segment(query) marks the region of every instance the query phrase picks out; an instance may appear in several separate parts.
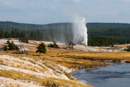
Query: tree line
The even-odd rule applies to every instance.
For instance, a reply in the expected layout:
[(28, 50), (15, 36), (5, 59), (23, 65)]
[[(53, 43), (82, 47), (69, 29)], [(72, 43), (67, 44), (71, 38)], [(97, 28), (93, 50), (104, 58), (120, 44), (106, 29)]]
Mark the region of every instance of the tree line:
[[(17, 38), (21, 41), (23, 42), (27, 42), (28, 39), (32, 40), (36, 40), (53, 41), (67, 41), (69, 43), (73, 37), (69, 28), (72, 26), (71, 23), (59, 23), (44, 25), (26, 24), (11, 22), (0, 22), (0, 38)], [(122, 23), (89, 23), (87, 24), (88, 30), (88, 45), (91, 46), (110, 46), (114, 44), (125, 44), (130, 43), (130, 24)], [(63, 40), (62, 37), (58, 37), (63, 35), (62, 34), (64, 34), (63, 36), (65, 36)], [(70, 33), (67, 32), (69, 31)], [(59, 40), (56, 40), (57, 39)]]
[(27, 41), (25, 40), (30, 39), (34, 40), (32, 39), (36, 40), (40, 40), (41, 36), (42, 38), (42, 33), (38, 30), (22, 30), (16, 29), (6, 30), (0, 29), (0, 38), (17, 38), (21, 41)]
[[(0, 29), (0, 38), (17, 38), (22, 42), (24, 42), (28, 43), (28, 39), (33, 40), (41, 40), (52, 41), (48, 38), (54, 37), (52, 35), (51, 37), (51, 32), (50, 31), (45, 31), (45, 32), (40, 30), (22, 30), (16, 29), (8, 30), (4, 30)], [(107, 34), (103, 35), (99, 34), (100, 35), (97, 35), (91, 32), (89, 32), (88, 41), (88, 45), (91, 46), (110, 46), (114, 44), (123, 44), (130, 43), (130, 38), (128, 37), (120, 36), (122, 35), (116, 36), (114, 36), (110, 35), (112, 36), (107, 36)], [(46, 32), (50, 32), (50, 33), (48, 33)], [(70, 40), (71, 39), (67, 40), (70, 41)], [(69, 38), (68, 36), (67, 38)]]

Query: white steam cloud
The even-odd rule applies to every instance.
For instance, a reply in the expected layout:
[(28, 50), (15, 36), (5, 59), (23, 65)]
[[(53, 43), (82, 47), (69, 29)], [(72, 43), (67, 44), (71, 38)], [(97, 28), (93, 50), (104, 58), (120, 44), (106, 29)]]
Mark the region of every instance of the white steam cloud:
[(86, 19), (83, 17), (76, 16), (74, 19), (73, 28), (73, 41), (74, 43), (78, 43), (86, 45), (88, 45), (88, 39), (87, 30), (86, 23)]

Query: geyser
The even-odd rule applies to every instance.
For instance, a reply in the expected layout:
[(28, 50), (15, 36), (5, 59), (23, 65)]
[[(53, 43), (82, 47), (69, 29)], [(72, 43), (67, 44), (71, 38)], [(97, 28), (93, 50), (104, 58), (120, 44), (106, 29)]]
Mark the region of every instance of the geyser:
[(70, 41), (74, 43), (75, 44), (80, 44), (87, 45), (88, 40), (87, 37), (88, 37), (87, 32), (86, 22), (85, 18), (81, 17), (76, 17), (75, 16), (74, 21), (73, 23), (58, 23), (43, 25), (42, 28), (43, 28), (41, 32), (39, 33), (42, 33), (42, 36), (38, 38), (41, 40), (48, 41), (54, 41), (62, 43), (69, 43)]
[(73, 28), (72, 26), (73, 30), (73, 42), (77, 44), (81, 44), (88, 45), (88, 37), (87, 33), (86, 20), (84, 17), (75, 17), (74, 19)]

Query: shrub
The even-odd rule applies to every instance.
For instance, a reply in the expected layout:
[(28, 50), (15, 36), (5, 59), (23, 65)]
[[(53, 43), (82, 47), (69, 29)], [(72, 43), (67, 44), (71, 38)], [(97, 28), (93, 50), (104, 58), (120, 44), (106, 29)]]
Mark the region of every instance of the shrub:
[(43, 43), (39, 44), (39, 46), (37, 47), (37, 51), (36, 52), (42, 53), (46, 53), (46, 47), (44, 43)]
[(74, 43), (70, 41), (68, 44), (68, 48), (69, 48), (73, 49), (75, 44)]
[(8, 49), (6, 45), (3, 47), (4, 52), (5, 51), (9, 50)]
[(10, 43), (10, 41), (8, 45), (9, 49), (7, 50), (19, 50), (18, 46), (13, 43), (15, 42)]
[(56, 43), (55, 40), (54, 42), (49, 44), (48, 47), (56, 48), (60, 48), (59, 47)]
[(130, 51), (130, 46), (128, 46), (126, 51)]

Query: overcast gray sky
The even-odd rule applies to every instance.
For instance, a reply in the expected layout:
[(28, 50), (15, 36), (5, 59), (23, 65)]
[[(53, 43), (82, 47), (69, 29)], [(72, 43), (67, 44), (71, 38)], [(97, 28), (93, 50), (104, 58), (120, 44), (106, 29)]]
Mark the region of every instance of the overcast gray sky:
[(82, 16), (86, 18), (87, 22), (115, 22), (130, 23), (130, 0), (0, 0), (0, 21), (10, 21), (26, 23), (45, 24), (49, 23), (66, 22), (70, 22), (72, 21), (74, 16), (77, 15), (78, 15)]

